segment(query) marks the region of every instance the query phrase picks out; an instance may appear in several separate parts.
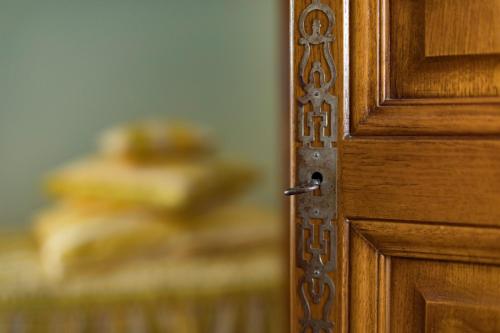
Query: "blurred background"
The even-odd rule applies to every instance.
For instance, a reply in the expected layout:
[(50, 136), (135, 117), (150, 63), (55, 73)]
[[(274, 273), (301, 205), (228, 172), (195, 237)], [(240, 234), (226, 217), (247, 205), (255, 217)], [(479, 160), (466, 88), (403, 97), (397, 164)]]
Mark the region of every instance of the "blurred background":
[(280, 82), (280, 14), (278, 1), (260, 0), (84, 0), (1, 0), (0, 13), (0, 226), (2, 239), (0, 243), (0, 332), (77, 332), (84, 331), (115, 332), (282, 332), (284, 323), (283, 224), (279, 191), (281, 184), (280, 112), (282, 105)]

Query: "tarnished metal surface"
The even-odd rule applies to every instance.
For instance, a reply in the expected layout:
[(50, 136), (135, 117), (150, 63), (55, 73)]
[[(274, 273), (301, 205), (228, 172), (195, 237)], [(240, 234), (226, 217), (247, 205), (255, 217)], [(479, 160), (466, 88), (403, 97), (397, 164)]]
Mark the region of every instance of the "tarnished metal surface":
[[(333, 11), (326, 5), (317, 0), (314, 0), (302, 13), (299, 18), (299, 30), (301, 37), (298, 43), (304, 47), (303, 55), (299, 67), (299, 81), (306, 94), (297, 98), (298, 108), (298, 112), (299, 132), (298, 139), (304, 146), (311, 147), (313, 142), (317, 140), (322, 143), (323, 147), (332, 148), (332, 142), (336, 140), (337, 134), (337, 97), (329, 94), (336, 80), (336, 71), (331, 50), (331, 45), (334, 39), (333, 34), (333, 30), (335, 22)], [(328, 19), (328, 26), (324, 34), (321, 34), (322, 27), (319, 19), (312, 20), (312, 33), (308, 34), (306, 30), (305, 24), (307, 16), (315, 11), (319, 11), (324, 13)], [(324, 61), (327, 65), (327, 70), (325, 70), (320, 59), (311, 59), (311, 50), (313, 46), (321, 47)], [(315, 131), (315, 125), (314, 118), (320, 119), (319, 138)], [(313, 107), (311, 111), (306, 111), (305, 106), (309, 104)], [(311, 62), (309, 73), (306, 70)], [(319, 81), (314, 79), (319, 76)], [(329, 106), (326, 110), (325, 105)]]
[[(334, 223), (336, 216), (336, 170), (337, 160), (336, 149), (330, 148), (313, 149), (309, 148), (299, 148), (297, 156), (297, 180), (302, 183), (312, 178), (315, 173), (319, 173), (323, 176), (319, 191), (300, 195), (296, 201), (296, 219), (297, 223), (296, 242), (296, 265), (304, 272), (298, 281), (297, 292), (303, 308), (303, 315), (300, 321), (304, 333), (311, 328), (313, 333), (326, 332), (331, 332), (334, 326), (331, 319), (332, 309), (335, 293), (335, 286), (330, 274), (335, 271), (337, 254), (336, 249), (336, 232)], [(311, 308), (311, 303), (317, 305), (322, 304), (322, 315), (318, 318), (314, 317)]]
[[(337, 97), (332, 95), (331, 91), (336, 81), (336, 71), (330, 46), (334, 40), (333, 31), (335, 23), (334, 13), (330, 7), (319, 0), (312, 0), (311, 4), (304, 9), (297, 22), (300, 35), (298, 47), (303, 47), (303, 53), (298, 70), (298, 78), (305, 95), (297, 96), (297, 117), (296, 130), (299, 146), (296, 151), (297, 161), (297, 169), (296, 180), (297, 184), (306, 184), (320, 173), (322, 180), (319, 190), (298, 196), (296, 202), (296, 265), (302, 273), (298, 277), (296, 288), (302, 308), (302, 314), (299, 318), (301, 331), (317, 333), (334, 331), (333, 310), (335, 295), (335, 285), (332, 276), (335, 272), (337, 260), (335, 222), (337, 215), (337, 149), (335, 143), (337, 139), (337, 112), (338, 104)], [(321, 12), (327, 19), (327, 27), (322, 28), (320, 19), (308, 20), (308, 16), (315, 12)], [(322, 55), (317, 59), (311, 58), (315, 47), (322, 51), (313, 53)], [(311, 24), (311, 28), (306, 28), (307, 21)]]

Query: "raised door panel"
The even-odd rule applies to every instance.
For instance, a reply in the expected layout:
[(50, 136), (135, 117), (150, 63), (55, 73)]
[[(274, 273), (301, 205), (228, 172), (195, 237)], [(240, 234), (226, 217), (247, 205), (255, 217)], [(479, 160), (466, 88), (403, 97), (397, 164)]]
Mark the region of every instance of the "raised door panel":
[(427, 0), (425, 3), (425, 24), (424, 28), (425, 40), (425, 57), (500, 54), (500, 22), (498, 18), (500, 15), (500, 2), (493, 0)]
[(500, 134), (500, 24), (497, 18), (500, 13), (500, 0), (424, 0), (420, 1), (402, 0), (354, 0), (351, 5), (350, 23), (351, 41), (350, 61), (351, 65), (351, 133), (358, 135), (416, 135), (427, 134), (438, 135), (463, 134)]
[(473, 228), (464, 226), (437, 225), (417, 223), (350, 220), (350, 296), (351, 332), (500, 332), (500, 267), (491, 264), (500, 262), (500, 230), (496, 228)]
[(390, 295), (390, 331), (394, 333), (429, 332), (498, 332), (500, 328), (500, 291), (498, 287), (500, 283), (500, 267), (474, 264), (393, 258), (391, 264), (390, 287), (396, 291)]
[(500, 39), (499, 25), (494, 18), (495, 13), (500, 14), (500, 2), (496, 0), (430, 0), (420, 1), (400, 0), (398, 1), (388, 1), (389, 11), (387, 22), (382, 22), (388, 30), (387, 35), (387, 70), (389, 75), (385, 79), (390, 86), (386, 98), (398, 100), (413, 99), (436, 99), (452, 103), (454, 98), (464, 98), (463, 102), (474, 103), (480, 102), (479, 98), (491, 97), (498, 102), (500, 87), (499, 75), (500, 53), (497, 49)]
[(474, 290), (466, 289), (468, 290), (458, 289), (457, 287), (443, 286), (439, 289), (435, 286), (421, 286), (417, 291), (424, 303), (425, 323), (425, 332), (430, 333), (481, 332), (500, 332), (500, 302), (497, 295), (488, 293), (488, 292), (481, 294)]

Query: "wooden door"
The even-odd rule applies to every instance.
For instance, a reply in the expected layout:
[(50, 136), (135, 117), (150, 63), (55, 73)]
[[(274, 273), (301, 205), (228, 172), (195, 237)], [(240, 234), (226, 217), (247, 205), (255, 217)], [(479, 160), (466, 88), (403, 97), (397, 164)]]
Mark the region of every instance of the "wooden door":
[[(327, 173), (319, 191), (298, 195), (292, 200), (291, 247), (291, 332), (500, 332), (500, 0), (296, 0), (290, 2), (291, 38), (291, 182), (296, 185), (311, 176), (310, 159), (329, 149), (336, 158), (323, 163), (321, 173)], [(337, 210), (332, 214), (313, 215), (332, 206)], [(323, 192), (322, 187), (334, 184), (336, 190)], [(319, 152), (304, 155), (303, 149)]]

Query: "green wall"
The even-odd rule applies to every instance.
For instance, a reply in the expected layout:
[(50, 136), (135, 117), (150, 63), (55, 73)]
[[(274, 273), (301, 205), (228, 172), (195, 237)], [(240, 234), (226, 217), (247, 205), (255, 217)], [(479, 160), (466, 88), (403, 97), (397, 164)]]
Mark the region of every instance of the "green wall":
[(278, 40), (279, 14), (276, 2), (269, 0), (82, 0), (78, 1), (24, 0), (1, 0), (0, 13), (0, 225), (29, 224), (31, 214), (49, 201), (41, 191), (41, 179), (45, 173), (69, 160), (94, 151), (97, 132), (116, 123), (146, 117), (164, 115), (168, 117), (193, 119), (216, 129), (222, 152), (252, 161), (267, 171), (267, 179), (252, 198), (275, 206), (278, 201), (278, 167), (281, 150), (278, 146), (280, 105)]

